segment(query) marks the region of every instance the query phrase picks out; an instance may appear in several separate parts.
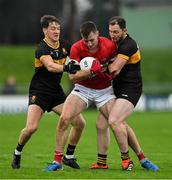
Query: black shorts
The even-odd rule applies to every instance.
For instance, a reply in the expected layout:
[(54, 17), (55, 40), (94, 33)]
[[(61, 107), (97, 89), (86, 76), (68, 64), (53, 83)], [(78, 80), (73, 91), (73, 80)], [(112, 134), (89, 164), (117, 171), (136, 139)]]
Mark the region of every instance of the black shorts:
[(66, 95), (62, 92), (60, 94), (54, 95), (49, 95), (41, 93), (37, 93), (33, 92), (35, 93), (30, 93), (29, 96), (29, 105), (34, 104), (38, 105), (45, 113), (45, 111), (49, 112), (53, 109), (52, 108), (63, 103), (64, 103), (65, 99), (66, 99)]
[(125, 66), (117, 77), (114, 78), (113, 83), (114, 94), (115, 94), (117, 98), (120, 98), (125, 99), (129, 101), (130, 101), (135, 107), (142, 93), (142, 79), (140, 69), (140, 61), (139, 63)]
[(115, 94), (117, 99), (120, 98), (125, 99), (132, 103), (134, 106), (135, 107), (137, 103), (138, 102), (141, 95), (141, 92), (137, 91), (135, 91), (134, 87), (133, 89), (119, 88), (118, 90), (114, 90), (114, 94)]

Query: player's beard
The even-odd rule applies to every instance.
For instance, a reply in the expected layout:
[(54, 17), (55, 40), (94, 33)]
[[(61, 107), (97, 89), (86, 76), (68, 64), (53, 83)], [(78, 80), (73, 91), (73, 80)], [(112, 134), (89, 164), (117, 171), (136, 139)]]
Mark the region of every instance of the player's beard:
[(117, 44), (118, 44), (125, 38), (121, 37), (117, 40), (116, 39)]

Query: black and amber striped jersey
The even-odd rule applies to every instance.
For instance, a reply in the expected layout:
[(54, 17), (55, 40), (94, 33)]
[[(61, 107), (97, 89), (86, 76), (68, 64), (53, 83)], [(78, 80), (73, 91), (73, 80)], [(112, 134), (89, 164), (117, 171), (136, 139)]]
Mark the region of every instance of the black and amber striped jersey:
[(127, 60), (127, 64), (134, 64), (140, 61), (141, 59), (140, 51), (138, 46), (136, 42), (128, 35), (124, 38), (126, 39), (121, 40), (118, 44), (117, 53), (117, 57), (120, 57), (126, 60)]
[(57, 46), (56, 47), (52, 47), (44, 38), (38, 45), (35, 52), (35, 72), (32, 78), (31, 84), (30, 85), (29, 92), (30, 94), (35, 93), (40, 93), (53, 95), (58, 93), (58, 90), (61, 90), (60, 81), (61, 83), (62, 74), (64, 73), (60, 72), (60, 73), (49, 72), (40, 60), (42, 56), (50, 55), (55, 63), (63, 65), (64, 63), (65, 65), (66, 58), (69, 54), (71, 45), (67, 41), (61, 40), (59, 40), (59, 42)]
[[(142, 86), (141, 65), (141, 61), (140, 51), (136, 42), (128, 35), (127, 35), (125, 39), (124, 39), (118, 43), (117, 52), (117, 57), (120, 57), (126, 60), (127, 62), (121, 70), (119, 74), (113, 79), (113, 85), (114, 93), (117, 97), (118, 98), (123, 98), (127, 99), (131, 102), (132, 102), (134, 106), (136, 105), (139, 99), (142, 92)], [(125, 96), (127, 97), (122, 97)]]

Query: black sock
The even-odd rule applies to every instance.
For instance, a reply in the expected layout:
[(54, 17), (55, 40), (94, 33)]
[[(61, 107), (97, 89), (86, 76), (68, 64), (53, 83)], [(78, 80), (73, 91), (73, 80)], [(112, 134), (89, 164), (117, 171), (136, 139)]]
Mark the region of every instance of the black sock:
[(16, 148), (17, 151), (21, 152), (24, 146), (25, 145), (22, 145), (18, 143), (17, 147)]
[(66, 155), (73, 155), (76, 147), (77, 146), (68, 144), (67, 151), (66, 150)]
[(121, 159), (124, 160), (130, 159), (129, 155), (129, 151), (125, 152), (121, 152)]
[(97, 164), (102, 165), (106, 165), (107, 155), (102, 154), (98, 154), (98, 159)]

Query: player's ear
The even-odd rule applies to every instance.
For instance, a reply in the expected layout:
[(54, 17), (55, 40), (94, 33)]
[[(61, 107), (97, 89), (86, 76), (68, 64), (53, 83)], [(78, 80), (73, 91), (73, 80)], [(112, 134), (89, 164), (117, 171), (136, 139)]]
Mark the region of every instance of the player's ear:
[(127, 29), (125, 28), (122, 30), (126, 33), (127, 33)]
[(96, 32), (97, 36), (99, 36), (99, 31)]
[(47, 32), (47, 28), (42, 28), (42, 30), (44, 34), (45, 36)]

